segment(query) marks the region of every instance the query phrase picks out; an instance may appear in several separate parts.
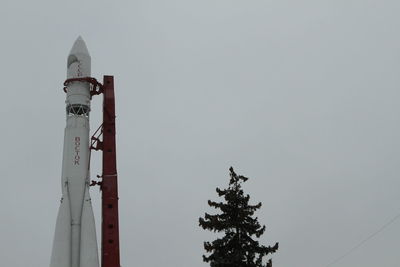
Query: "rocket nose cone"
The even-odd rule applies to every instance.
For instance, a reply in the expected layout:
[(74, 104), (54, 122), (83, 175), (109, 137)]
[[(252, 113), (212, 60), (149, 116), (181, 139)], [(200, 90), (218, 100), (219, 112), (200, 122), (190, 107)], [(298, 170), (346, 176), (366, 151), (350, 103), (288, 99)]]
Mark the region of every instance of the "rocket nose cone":
[(81, 54), (85, 54), (89, 56), (89, 53), (86, 45), (84, 41), (80, 35), (76, 40), (71, 49), (70, 54), (71, 55)]
[(91, 58), (85, 43), (81, 36), (79, 36), (73, 45), (67, 59), (67, 79), (73, 78), (82, 77), (90, 77), (91, 71)]

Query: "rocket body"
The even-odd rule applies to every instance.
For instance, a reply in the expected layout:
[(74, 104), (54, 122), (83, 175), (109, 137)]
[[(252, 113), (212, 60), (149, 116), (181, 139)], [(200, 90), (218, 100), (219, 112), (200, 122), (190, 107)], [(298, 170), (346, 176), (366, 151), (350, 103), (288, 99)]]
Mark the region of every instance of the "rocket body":
[[(62, 196), (56, 224), (50, 267), (99, 267), (95, 224), (89, 191), (89, 124), (90, 102), (91, 98), (90, 93), (90, 86), (88, 82), (80, 81), (73, 81), (68, 84), (66, 90), (66, 126), (64, 136), (64, 140), (61, 183), (62, 192)], [(74, 44), (68, 57), (67, 64), (67, 79), (75, 78), (90, 77), (91, 59), (85, 44), (80, 36)]]

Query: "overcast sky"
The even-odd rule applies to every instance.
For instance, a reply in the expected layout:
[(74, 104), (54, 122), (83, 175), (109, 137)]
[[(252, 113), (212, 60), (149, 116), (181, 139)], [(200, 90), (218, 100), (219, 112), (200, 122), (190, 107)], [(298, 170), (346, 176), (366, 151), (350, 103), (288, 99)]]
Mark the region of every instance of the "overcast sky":
[[(228, 182), (228, 167), (233, 166), (238, 173), (251, 177), (244, 187), (254, 203), (261, 201), (264, 205), (258, 213), (259, 221), (268, 227), (260, 242), (271, 246), (278, 240), (281, 248), (273, 256), (274, 267), (325, 267), (400, 213), (400, 28), (400, 1), (378, 0), (181, 0), (87, 1), (16, 1), (2, 0), (0, 10), (0, 63), (2, 102), (0, 109), (2, 115), (0, 164), (1, 168), (0, 258), (3, 267), (49, 266), (56, 217), (61, 195), (60, 184), (63, 136), (65, 124), (65, 96), (61, 86), (66, 77), (66, 59), (75, 39), (82, 34), (91, 54), (93, 76), (101, 80), (104, 74), (115, 75), (117, 106), (117, 140), (120, 204), (121, 266), (207, 267), (202, 261), (203, 241), (217, 237), (198, 227), (198, 217), (211, 210), (207, 205), (207, 199), (217, 200), (215, 187), (225, 187)], [(400, 225), (399, 219), (332, 267), (399, 267)], [(91, 130), (98, 128), (101, 113), (101, 97), (92, 100)], [(97, 225), (100, 226), (100, 196), (97, 189), (91, 189)], [(92, 164), (92, 177), (100, 173), (100, 159), (97, 155)]]

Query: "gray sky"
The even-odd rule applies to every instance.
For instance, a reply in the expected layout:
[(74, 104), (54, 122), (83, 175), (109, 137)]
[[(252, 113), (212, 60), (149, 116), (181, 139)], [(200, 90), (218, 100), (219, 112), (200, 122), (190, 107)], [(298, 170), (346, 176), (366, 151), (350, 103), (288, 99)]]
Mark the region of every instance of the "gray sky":
[[(234, 166), (237, 172), (252, 178), (244, 185), (254, 202), (260, 201), (264, 204), (258, 215), (260, 222), (268, 226), (260, 242), (271, 245), (278, 240), (281, 247), (273, 257), (274, 267), (325, 267), (399, 213), (400, 133), (400, 31), (399, 1), (379, 0), (266, 0), (240, 1), (236, 0), (34, 1), (3, 1), (0, 10), (2, 101), (0, 110), (3, 117), (0, 135), (2, 142), (0, 200), (2, 204), (0, 255), (3, 267), (48, 266), (59, 199), (63, 133), (65, 124), (63, 83), (66, 75), (66, 58), (75, 39), (82, 34), (91, 53), (93, 75), (99, 79), (105, 74), (115, 75), (117, 100), (118, 162), (120, 189), (121, 266), (206, 267), (201, 258), (203, 241), (216, 238), (198, 227), (198, 217), (210, 210), (205, 201), (216, 198), (215, 187), (227, 186), (229, 166)], [(397, 267), (399, 261), (400, 219), (333, 267), (375, 266)], [(99, 125), (101, 100), (98, 96), (93, 101), (92, 130)], [(98, 227), (100, 226), (99, 195), (96, 188), (92, 193)], [(95, 158), (91, 174), (100, 174), (99, 157)]]

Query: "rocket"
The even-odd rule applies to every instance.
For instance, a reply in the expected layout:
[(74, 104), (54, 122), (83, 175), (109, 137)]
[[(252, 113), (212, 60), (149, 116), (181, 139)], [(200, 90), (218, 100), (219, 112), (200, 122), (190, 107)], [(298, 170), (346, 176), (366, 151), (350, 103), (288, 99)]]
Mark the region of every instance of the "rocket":
[[(95, 224), (90, 195), (89, 194), (89, 158), (90, 154), (89, 133), (89, 119), (91, 95), (90, 92), (90, 84), (85, 81), (75, 81), (68, 82), (66, 89), (66, 123), (64, 139), (61, 184), (62, 196), (57, 218), (51, 258), (50, 267), (99, 267), (99, 263)], [(68, 56), (67, 63), (67, 79), (90, 77), (91, 73), (91, 59), (85, 43), (80, 36), (75, 42)]]

